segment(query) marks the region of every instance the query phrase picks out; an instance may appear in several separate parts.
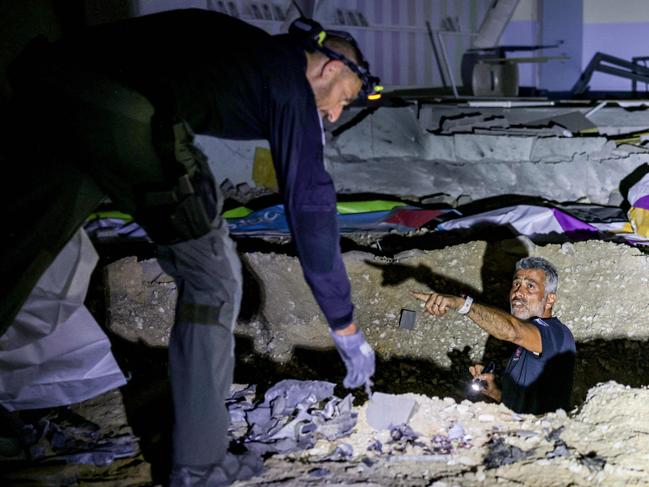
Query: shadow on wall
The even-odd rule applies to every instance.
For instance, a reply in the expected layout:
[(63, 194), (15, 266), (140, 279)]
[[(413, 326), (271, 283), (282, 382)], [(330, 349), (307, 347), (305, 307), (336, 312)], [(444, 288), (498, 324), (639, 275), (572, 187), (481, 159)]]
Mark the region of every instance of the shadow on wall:
[[(367, 265), (380, 269), (383, 273), (381, 285), (385, 287), (396, 286), (411, 279), (423, 286), (444, 294), (469, 295), (483, 303), (507, 309), (509, 308), (508, 296), (515, 265), (518, 260), (529, 255), (528, 243), (523, 239), (516, 238), (517, 234), (511, 225), (479, 224), (466, 231), (441, 232), (429, 238), (451, 236), (456, 239), (455, 244), (479, 240), (487, 241), (481, 272), (482, 291), (461, 281), (436, 273), (428, 266), (421, 264), (416, 266), (397, 262), (384, 264), (366, 260)], [(437, 247), (410, 245), (409, 249), (427, 250), (445, 247), (449, 242), (444, 239), (445, 244)], [(396, 249), (391, 247), (393, 257), (407, 248)]]

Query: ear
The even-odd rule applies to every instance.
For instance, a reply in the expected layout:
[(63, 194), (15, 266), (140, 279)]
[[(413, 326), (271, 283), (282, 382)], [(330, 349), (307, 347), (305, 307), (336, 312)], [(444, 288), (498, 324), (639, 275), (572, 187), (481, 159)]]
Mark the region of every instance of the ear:
[(546, 299), (545, 308), (546, 309), (551, 309), (555, 303), (556, 301), (556, 293), (548, 293), (548, 295)]
[(332, 79), (336, 77), (342, 70), (345, 66), (343, 62), (335, 59), (329, 59), (324, 65), (322, 71), (322, 76), (328, 79)]

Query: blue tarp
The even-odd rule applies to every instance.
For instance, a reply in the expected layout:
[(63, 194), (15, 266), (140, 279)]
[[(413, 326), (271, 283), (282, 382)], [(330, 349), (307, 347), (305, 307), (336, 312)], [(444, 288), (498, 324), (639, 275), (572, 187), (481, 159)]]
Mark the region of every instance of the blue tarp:
[[(365, 213), (343, 214), (338, 214), (339, 229), (341, 233), (368, 232), (387, 232), (391, 231), (408, 232), (418, 228), (431, 221), (435, 220), (439, 223), (444, 215), (451, 213), (456, 217), (460, 215), (456, 210), (447, 209), (443, 210), (425, 210), (414, 207), (406, 206), (394, 208), (388, 211), (378, 211)], [(277, 236), (288, 235), (289, 231), (283, 205), (277, 205), (256, 211), (242, 218), (228, 219), (231, 234), (238, 235)]]

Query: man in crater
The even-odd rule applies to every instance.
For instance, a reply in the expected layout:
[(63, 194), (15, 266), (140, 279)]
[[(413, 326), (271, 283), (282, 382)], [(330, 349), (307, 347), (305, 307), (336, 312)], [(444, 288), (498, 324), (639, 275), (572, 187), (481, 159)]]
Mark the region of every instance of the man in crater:
[(513, 343), (516, 347), (501, 377), (501, 386), (497, 385), (494, 373), (487, 371), (482, 364), (474, 364), (469, 369), (482, 394), (497, 402), (501, 402), (517, 413), (541, 414), (561, 409), (570, 410), (576, 350), (575, 342), (571, 330), (551, 313), (557, 297), (558, 275), (553, 265), (542, 257), (526, 257), (517, 262), (509, 295), (510, 313), (476, 302), (469, 296), (459, 296), (437, 293), (412, 293), (414, 297), (425, 302), (425, 310), (433, 316), (443, 316), (450, 309), (466, 316), (477, 325), (495, 338)]

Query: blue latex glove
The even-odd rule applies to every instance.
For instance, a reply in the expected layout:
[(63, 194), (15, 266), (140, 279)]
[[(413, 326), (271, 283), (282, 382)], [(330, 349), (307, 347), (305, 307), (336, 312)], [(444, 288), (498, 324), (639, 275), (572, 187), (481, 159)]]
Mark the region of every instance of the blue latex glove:
[(372, 384), (370, 378), (374, 375), (375, 369), (375, 354), (372, 348), (366, 340), (362, 330), (358, 329), (357, 332), (351, 335), (341, 336), (330, 330), (330, 334), (345, 365), (347, 370), (347, 374), (342, 384), (347, 388), (356, 388), (365, 385), (368, 392)]

